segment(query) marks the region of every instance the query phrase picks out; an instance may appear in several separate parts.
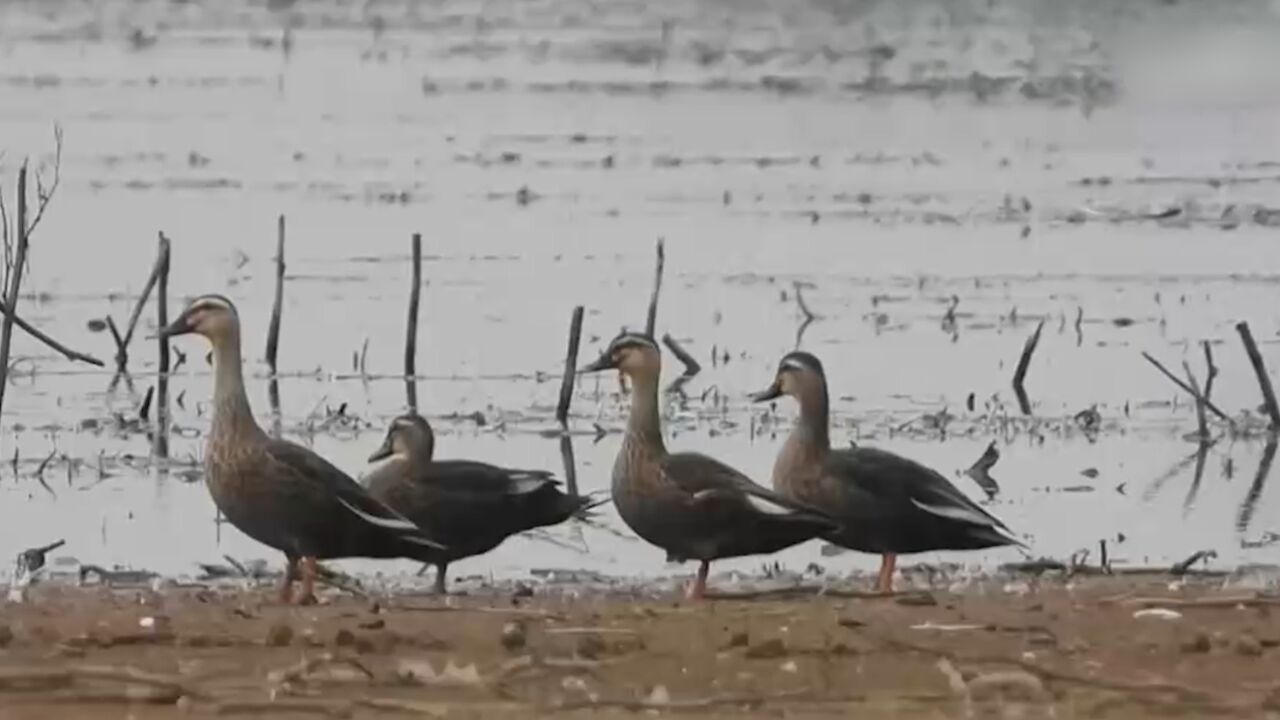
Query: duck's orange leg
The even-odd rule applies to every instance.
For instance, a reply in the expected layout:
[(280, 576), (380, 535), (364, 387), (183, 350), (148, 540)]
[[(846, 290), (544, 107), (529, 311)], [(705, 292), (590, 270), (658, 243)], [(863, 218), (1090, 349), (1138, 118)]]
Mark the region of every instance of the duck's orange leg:
[(317, 561), (315, 557), (311, 556), (306, 556), (301, 559), (301, 566), (302, 592), (297, 601), (299, 605), (307, 605), (316, 604), (316, 597), (314, 593), (315, 580), (317, 573)]
[(878, 579), (877, 588), (877, 592), (889, 594), (893, 592), (893, 578), (896, 566), (896, 554), (892, 553), (884, 553)]
[(294, 581), (297, 577), (297, 567), (298, 559), (287, 554), (285, 570), (279, 591), (279, 598), (281, 603), (286, 604), (290, 604), (292, 600), (292, 586)]
[(706, 583), (709, 572), (709, 567), (710, 561), (702, 560), (700, 564), (695, 581), (690, 585), (686, 595), (687, 599), (692, 600), (700, 600), (704, 598), (706, 587)]

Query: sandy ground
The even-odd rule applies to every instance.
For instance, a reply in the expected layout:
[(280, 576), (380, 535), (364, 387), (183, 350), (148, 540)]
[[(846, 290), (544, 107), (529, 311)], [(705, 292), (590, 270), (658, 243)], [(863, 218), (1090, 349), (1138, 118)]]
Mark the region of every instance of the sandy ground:
[(557, 713), (623, 718), (639, 711), (712, 717), (1013, 718), (1218, 716), (1280, 717), (1280, 626), (1270, 617), (1280, 599), (1222, 589), (1220, 581), (1171, 582), (1169, 578), (1093, 577), (1019, 583), (1020, 593), (995, 580), (958, 594), (912, 592), (890, 597), (773, 597), (689, 603), (672, 596), (630, 596), (616, 592), (524, 592), (438, 598), (407, 596), (371, 600), (330, 593), (318, 607), (280, 607), (267, 589), (224, 591), (190, 588), (163, 591), (37, 586), (26, 604), (5, 606), (0, 636), (0, 717), (155, 718), (187, 713), (258, 717), (543, 717)]

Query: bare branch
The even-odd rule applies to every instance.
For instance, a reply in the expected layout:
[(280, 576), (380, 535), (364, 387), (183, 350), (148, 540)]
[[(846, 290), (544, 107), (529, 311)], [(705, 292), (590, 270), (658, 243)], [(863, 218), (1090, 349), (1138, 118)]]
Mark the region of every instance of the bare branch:
[(63, 132), (60, 125), (54, 125), (55, 151), (52, 183), (48, 188), (44, 188), (42, 179), (38, 173), (36, 177), (37, 185), (37, 204), (34, 215), (25, 231), (28, 236), (32, 234), (40, 222), (60, 183), (60, 172), (63, 144)]
[[(35, 327), (19, 316), (14, 316), (14, 324), (35, 339), (72, 361), (83, 362), (100, 367), (104, 367), (103, 361), (89, 354), (77, 351), (67, 347)], [(0, 301), (0, 315), (6, 316), (10, 315), (8, 308), (4, 303)]]

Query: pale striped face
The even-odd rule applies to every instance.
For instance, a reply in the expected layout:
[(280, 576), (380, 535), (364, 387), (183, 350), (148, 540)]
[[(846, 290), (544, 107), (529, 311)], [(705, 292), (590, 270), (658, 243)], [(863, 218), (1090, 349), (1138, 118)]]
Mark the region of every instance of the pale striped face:
[(796, 396), (800, 394), (802, 388), (816, 381), (821, 382), (825, 376), (821, 362), (816, 357), (809, 353), (801, 351), (789, 353), (780, 361), (777, 373), (776, 385), (781, 394)]
[(224, 296), (213, 294), (208, 294), (193, 299), (174, 322), (160, 332), (162, 336), (173, 336), (196, 333), (211, 339), (220, 338), (238, 329), (238, 314), (232, 302)]
[(661, 360), (661, 353), (653, 340), (646, 335), (624, 331), (614, 338), (596, 361), (581, 369), (580, 372), (590, 372), (615, 368), (626, 374), (634, 374), (648, 372), (657, 373)]

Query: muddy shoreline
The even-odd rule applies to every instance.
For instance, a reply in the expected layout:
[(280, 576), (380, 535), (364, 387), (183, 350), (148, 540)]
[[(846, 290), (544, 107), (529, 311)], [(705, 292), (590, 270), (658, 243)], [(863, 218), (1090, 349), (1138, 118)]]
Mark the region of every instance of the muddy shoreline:
[(268, 590), (169, 588), (160, 591), (35, 586), (28, 603), (7, 606), (0, 629), (0, 718), (40, 717), (55, 710), (81, 717), (118, 717), (124, 704), (131, 718), (172, 717), (178, 708), (185, 713), (245, 717), (308, 716), (327, 717), (539, 717), (567, 712), (621, 718), (637, 711), (740, 717), (933, 717), (973, 711), (985, 717), (1166, 717), (1173, 714), (1257, 717), (1280, 710), (1280, 693), (1271, 659), (1280, 647), (1272, 612), (1280, 603), (1276, 596), (1227, 587), (1214, 578), (1077, 577), (1068, 581), (1046, 577), (1016, 586), (992, 579), (960, 590), (910, 591), (886, 597), (725, 600), (689, 604), (670, 592), (587, 589), (581, 586), (494, 589), (443, 598), (401, 593), (369, 600), (325, 592), (319, 607), (278, 606)]

